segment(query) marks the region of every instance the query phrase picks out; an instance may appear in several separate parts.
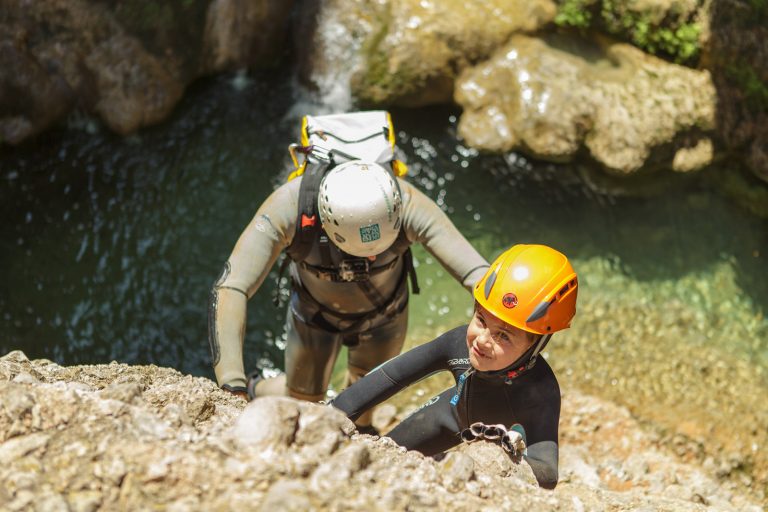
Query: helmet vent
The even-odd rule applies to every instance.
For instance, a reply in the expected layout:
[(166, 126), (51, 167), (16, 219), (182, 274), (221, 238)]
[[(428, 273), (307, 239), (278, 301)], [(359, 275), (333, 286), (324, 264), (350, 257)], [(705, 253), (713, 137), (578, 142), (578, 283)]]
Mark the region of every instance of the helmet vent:
[(544, 301), (538, 305), (527, 319), (526, 322), (529, 323), (537, 320), (543, 317), (546, 313), (552, 302)]
[(488, 299), (496, 280), (497, 276), (498, 266), (488, 277), (486, 280), (484, 290), (485, 298)]

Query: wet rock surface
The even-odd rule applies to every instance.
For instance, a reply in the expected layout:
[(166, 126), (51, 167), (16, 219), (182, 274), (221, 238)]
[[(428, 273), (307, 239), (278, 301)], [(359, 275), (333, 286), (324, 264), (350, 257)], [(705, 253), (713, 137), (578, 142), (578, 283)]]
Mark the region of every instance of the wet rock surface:
[(423, 507), (460, 510), (525, 508), (539, 510), (707, 510), (760, 510), (757, 506), (726, 488), (706, 472), (656, 452), (652, 440), (624, 410), (573, 391), (564, 395), (561, 453), (561, 484), (552, 492), (536, 487), (527, 464), (513, 465), (499, 447), (484, 442), (461, 446), (439, 462), (396, 446), (391, 440), (354, 433), (352, 424), (334, 408), (281, 398), (261, 399), (248, 404), (216, 388), (211, 380), (183, 375), (171, 369), (148, 366), (107, 365), (62, 367), (45, 360), (30, 361), (18, 350), (0, 358), (0, 454), (4, 463), (0, 471), (0, 499), (6, 510), (96, 510), (162, 508), (173, 510), (252, 509), (310, 510), (337, 509), (410, 510)]
[(15, 1), (3, 2), (3, 14), (0, 20), (0, 122), (1, 142), (16, 144), (50, 127), (74, 110), (99, 118), (111, 130), (120, 134), (128, 134), (166, 119), (180, 99), (187, 85), (204, 74), (240, 67), (270, 63), (282, 54), (282, 44), (286, 34), (284, 21), (292, 6), (292, 1), (244, 2), (239, 0), (146, 2), (132, 0), (110, 3), (88, 0), (42, 0), (33, 2)]
[[(768, 173), (766, 142), (766, 94), (765, 8), (729, 0), (706, 2), (590, 2), (586, 4), (547, 0), (504, 2), (407, 0), (396, 2), (366, 0), (322, 2), (173, 1), (159, 4), (128, 0), (109, 5), (93, 0), (10, 1), (0, 22), (0, 138), (14, 145), (54, 125), (71, 112), (99, 117), (110, 130), (126, 135), (167, 118), (192, 80), (218, 71), (271, 65), (290, 58), (290, 34), (303, 81), (318, 91), (326, 108), (418, 106), (456, 102), (467, 111), (460, 133), (476, 148), (494, 151), (518, 150), (539, 158), (557, 161), (570, 160), (583, 150), (612, 173), (626, 174), (653, 167), (691, 173), (723, 156), (732, 157), (764, 182)], [(603, 21), (561, 39), (562, 18), (598, 15)], [(604, 43), (603, 57), (581, 50), (608, 35), (637, 45)], [(754, 202), (741, 187), (729, 187), (745, 202)], [(521, 56), (513, 67), (506, 59), (515, 50)], [(655, 52), (668, 60), (655, 59), (639, 48)], [(544, 59), (523, 61), (526, 54)], [(698, 68), (672, 65), (675, 60)], [(537, 42), (523, 42), (523, 34)]]
[(365, 1), (352, 2), (324, 2), (314, 44), (306, 49), (314, 56), (307, 61), (317, 67), (306, 74), (325, 75), (328, 71), (323, 66), (340, 66), (335, 61), (340, 55), (359, 54), (350, 78), (353, 95), (364, 103), (390, 105), (415, 106), (450, 102), (455, 78), (462, 69), (486, 58), (513, 33), (535, 31), (554, 19), (555, 5), (551, 0), (519, 1), (444, 1), (440, 2), (413, 0), (394, 2)]
[(500, 152), (521, 150), (547, 160), (566, 161), (585, 151), (612, 174), (628, 174), (655, 164), (683, 172), (699, 169), (711, 163), (713, 154), (710, 136), (714, 127), (715, 90), (707, 72), (684, 68), (647, 55), (629, 45), (609, 43), (590, 45), (573, 37), (538, 38), (516, 35), (487, 62), (463, 73), (457, 83), (456, 100), (464, 109), (458, 131), (473, 147)]

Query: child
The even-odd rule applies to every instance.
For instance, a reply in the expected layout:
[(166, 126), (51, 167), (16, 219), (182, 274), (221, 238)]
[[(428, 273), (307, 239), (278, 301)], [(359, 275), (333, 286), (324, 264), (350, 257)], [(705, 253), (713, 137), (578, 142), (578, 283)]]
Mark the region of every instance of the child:
[(567, 258), (558, 251), (544, 245), (516, 245), (500, 255), (474, 287), (475, 309), (469, 325), (458, 327), (383, 364), (341, 393), (331, 402), (352, 420), (411, 384), (439, 371), (449, 370), (456, 380), (456, 387), (445, 390), (399, 424), (387, 435), (400, 445), (432, 456), (478, 436), (505, 441), (502, 446), (513, 455), (524, 455), (542, 488), (555, 488), (558, 476), (558, 427), (560, 408), (560, 390), (555, 376), (545, 359), (537, 357), (553, 333), (568, 327), (575, 311), (578, 284), (577, 277)]

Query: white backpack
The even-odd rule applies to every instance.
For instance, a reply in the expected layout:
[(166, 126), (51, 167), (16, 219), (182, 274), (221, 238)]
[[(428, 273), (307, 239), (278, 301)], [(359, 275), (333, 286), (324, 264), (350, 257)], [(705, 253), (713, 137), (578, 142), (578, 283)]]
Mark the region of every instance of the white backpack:
[[(394, 158), (395, 134), (390, 114), (385, 111), (365, 111), (349, 113), (317, 116), (303, 116), (300, 143), (290, 144), (289, 149), (295, 168), (288, 178), (288, 181), (303, 174), (306, 167), (307, 159), (311, 156), (321, 160), (330, 160), (336, 165), (353, 160), (361, 160), (378, 163), (386, 168), (390, 168), (395, 176), (403, 177), (407, 172), (407, 166), (402, 162)], [(298, 154), (303, 154), (304, 160), (300, 164)]]

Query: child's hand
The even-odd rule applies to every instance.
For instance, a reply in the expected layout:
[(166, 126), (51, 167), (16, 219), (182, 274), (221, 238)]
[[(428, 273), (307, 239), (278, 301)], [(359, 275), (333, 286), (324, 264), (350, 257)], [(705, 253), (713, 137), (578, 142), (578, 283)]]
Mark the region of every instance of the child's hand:
[(520, 462), (525, 451), (526, 445), (523, 426), (515, 424), (508, 430), (501, 439), (501, 443), (502, 447), (516, 462)]

